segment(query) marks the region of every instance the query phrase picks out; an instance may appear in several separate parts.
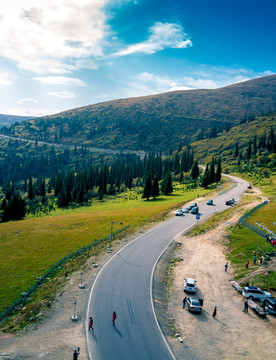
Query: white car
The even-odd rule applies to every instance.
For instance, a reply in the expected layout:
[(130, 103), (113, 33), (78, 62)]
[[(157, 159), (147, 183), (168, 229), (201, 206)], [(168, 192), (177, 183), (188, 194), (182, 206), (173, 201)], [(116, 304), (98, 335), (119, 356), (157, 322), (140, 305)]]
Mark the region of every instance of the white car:
[(200, 313), (202, 311), (203, 301), (202, 299), (194, 298), (192, 298), (188, 297), (186, 301), (187, 303), (187, 307), (190, 312), (195, 312)]
[(197, 288), (196, 285), (196, 280), (195, 280), (191, 278), (185, 278), (184, 281), (184, 285), (183, 290), (188, 293), (196, 293)]
[(177, 211), (176, 209), (175, 216), (182, 216), (183, 214), (182, 210), (181, 209), (178, 209)]
[(242, 294), (245, 298), (251, 299), (255, 299), (264, 300), (265, 298), (272, 297), (272, 296), (269, 292), (263, 291), (257, 287), (255, 286), (247, 286), (249, 287), (244, 287)]

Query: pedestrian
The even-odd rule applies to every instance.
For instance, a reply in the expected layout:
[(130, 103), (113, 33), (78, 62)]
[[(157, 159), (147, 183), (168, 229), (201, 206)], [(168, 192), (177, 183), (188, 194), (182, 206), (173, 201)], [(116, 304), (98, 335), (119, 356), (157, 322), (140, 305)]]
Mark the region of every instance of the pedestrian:
[(257, 256), (255, 254), (253, 259), (254, 261), (254, 266), (256, 264), (257, 260)]
[(78, 360), (79, 351), (78, 353), (77, 350), (74, 350), (73, 356), (73, 360)]
[(249, 261), (248, 259), (246, 265), (245, 263), (245, 268), (248, 269), (249, 267)]
[(217, 314), (217, 306), (215, 306), (213, 311), (213, 315), (212, 313), (213, 318), (215, 318)]
[(113, 326), (115, 326), (116, 314), (115, 310), (114, 312), (113, 310), (112, 316), (112, 320)]
[(183, 310), (185, 308), (185, 304), (186, 304), (187, 297), (185, 296), (183, 300)]
[(91, 328), (93, 332), (94, 329), (93, 328), (93, 319), (94, 318), (90, 317), (89, 322), (89, 332)]
[(225, 267), (225, 272), (227, 272), (228, 266), (228, 262), (226, 262)]
[(263, 262), (264, 259), (262, 255), (260, 258), (260, 266), (261, 264), (262, 266)]
[(246, 299), (244, 303), (244, 307), (243, 311), (246, 313), (248, 313), (248, 302)]

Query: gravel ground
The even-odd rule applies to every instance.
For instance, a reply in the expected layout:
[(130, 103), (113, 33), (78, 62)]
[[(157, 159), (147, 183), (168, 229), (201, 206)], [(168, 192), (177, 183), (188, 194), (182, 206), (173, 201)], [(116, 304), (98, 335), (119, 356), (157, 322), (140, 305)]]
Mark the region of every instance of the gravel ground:
[[(176, 359), (196, 360), (201, 359), (231, 359), (235, 360), (244, 358), (257, 360), (268, 359), (276, 359), (276, 317), (269, 316), (265, 319), (260, 319), (250, 308), (248, 315), (242, 311), (244, 299), (231, 285), (229, 281), (232, 277), (231, 264), (226, 273), (224, 267), (226, 260), (226, 248), (223, 244), (228, 239), (225, 230), (228, 224), (221, 224), (217, 229), (196, 237), (183, 237), (178, 239), (182, 244), (174, 253), (174, 257), (184, 258), (182, 262), (176, 262), (172, 277), (173, 281), (170, 291), (170, 298), (167, 308), (167, 313), (173, 324), (174, 331), (178, 332), (184, 343), (167, 333), (167, 340), (174, 352)], [(186, 308), (182, 310), (182, 301), (185, 294), (183, 290), (183, 277), (197, 278), (197, 297), (204, 299), (203, 310), (201, 314), (190, 313)], [(263, 271), (276, 270), (276, 259), (270, 262), (269, 268), (261, 267)], [(215, 319), (211, 316), (215, 305), (217, 308), (217, 315)]]

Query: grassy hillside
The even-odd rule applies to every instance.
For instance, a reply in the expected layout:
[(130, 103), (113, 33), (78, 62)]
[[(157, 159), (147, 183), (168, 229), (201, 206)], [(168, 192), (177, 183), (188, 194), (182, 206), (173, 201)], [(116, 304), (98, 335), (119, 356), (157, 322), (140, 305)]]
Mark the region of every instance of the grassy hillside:
[(152, 96), (115, 100), (70, 110), (58, 114), (24, 122), (5, 130), (3, 133), (24, 137), (55, 142), (60, 142), (68, 144), (77, 143), (83, 143), (99, 147), (152, 150), (164, 150), (175, 149), (181, 140), (184, 145), (196, 140), (198, 136), (207, 137), (214, 127), (219, 131), (239, 123), (241, 118), (245, 116), (263, 114), (276, 109), (276, 75), (260, 78), (213, 90), (176, 91)]
[[(223, 172), (229, 173), (234, 172), (244, 173), (245, 176), (249, 175), (256, 176), (258, 174), (261, 176), (268, 177), (276, 173), (276, 155), (273, 150), (269, 151), (265, 148), (258, 148), (256, 154), (252, 154), (251, 158), (247, 160), (247, 151), (250, 139), (253, 147), (254, 138), (256, 135), (257, 143), (257, 148), (259, 145), (259, 140), (265, 135), (267, 143), (272, 128), (276, 131), (276, 115), (274, 112), (272, 115), (257, 117), (254, 121), (245, 123), (234, 127), (229, 130), (229, 132), (225, 132), (221, 135), (211, 139), (198, 141), (192, 144), (196, 158), (200, 162), (206, 163), (210, 161), (213, 156), (222, 158)], [(237, 141), (238, 143), (238, 156), (235, 155)]]

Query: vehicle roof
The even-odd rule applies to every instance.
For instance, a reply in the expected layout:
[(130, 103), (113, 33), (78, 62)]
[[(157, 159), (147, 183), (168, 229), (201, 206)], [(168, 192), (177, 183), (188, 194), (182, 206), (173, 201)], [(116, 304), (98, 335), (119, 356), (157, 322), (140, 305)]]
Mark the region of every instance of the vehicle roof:
[(184, 280), (187, 282), (194, 283), (192, 282), (196, 282), (196, 280), (191, 278), (185, 278)]

